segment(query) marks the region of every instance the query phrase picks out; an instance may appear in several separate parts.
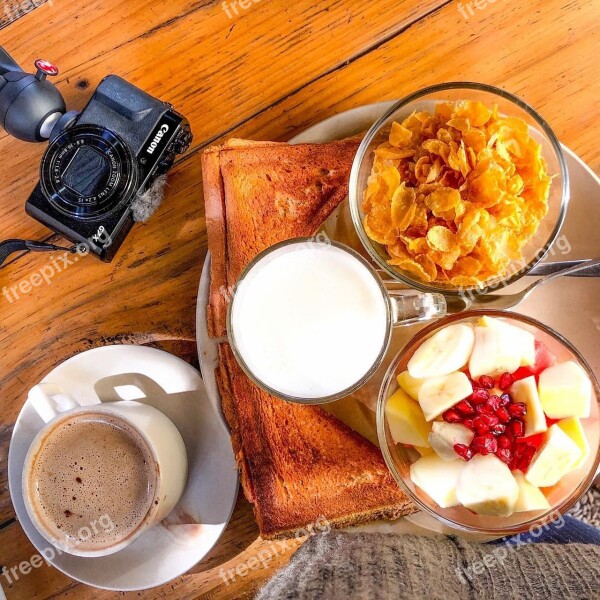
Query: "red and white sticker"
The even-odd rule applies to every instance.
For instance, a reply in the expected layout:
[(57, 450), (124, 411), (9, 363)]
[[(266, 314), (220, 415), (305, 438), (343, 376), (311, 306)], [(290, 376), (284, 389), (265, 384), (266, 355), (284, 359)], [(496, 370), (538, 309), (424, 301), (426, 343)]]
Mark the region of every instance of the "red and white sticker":
[(38, 70), (45, 74), (50, 76), (54, 76), (58, 75), (59, 71), (57, 67), (53, 64), (48, 61), (41, 59), (37, 59), (34, 64)]

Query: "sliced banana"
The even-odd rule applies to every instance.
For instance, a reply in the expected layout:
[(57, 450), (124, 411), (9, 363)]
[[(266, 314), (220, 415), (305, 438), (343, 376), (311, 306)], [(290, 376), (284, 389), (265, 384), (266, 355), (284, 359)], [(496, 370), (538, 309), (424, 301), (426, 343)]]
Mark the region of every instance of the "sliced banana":
[(427, 421), (431, 421), (458, 402), (469, 396), (473, 391), (471, 383), (465, 373), (461, 372), (456, 372), (437, 377), (432, 377), (425, 380), (419, 391), (419, 403)]
[(409, 374), (414, 378), (419, 379), (442, 376), (457, 371), (466, 365), (473, 349), (474, 341), (474, 333), (471, 325), (459, 323), (441, 329), (424, 342), (415, 352), (409, 361), (407, 366)]

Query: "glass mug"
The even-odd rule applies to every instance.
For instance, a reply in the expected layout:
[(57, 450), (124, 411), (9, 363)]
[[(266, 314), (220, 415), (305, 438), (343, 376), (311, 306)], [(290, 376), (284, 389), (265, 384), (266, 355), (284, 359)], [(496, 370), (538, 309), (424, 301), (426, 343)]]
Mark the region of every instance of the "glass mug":
[(135, 401), (122, 401), (82, 405), (53, 383), (42, 383), (29, 390), (29, 401), (45, 424), (33, 440), (25, 459), (22, 482), (24, 504), (31, 521), (42, 536), (60, 550), (73, 555), (87, 557), (107, 556), (125, 548), (147, 530), (161, 521), (172, 511), (182, 495), (187, 479), (187, 452), (181, 435), (170, 419), (154, 407)]
[(308, 238), (299, 238), (277, 244), (260, 253), (247, 267), (238, 280), (228, 309), (227, 322), (228, 338), (237, 361), (252, 381), (269, 393), (285, 400), (307, 404), (325, 403), (347, 396), (365, 384), (382, 363), (391, 339), (393, 328), (445, 316), (447, 303), (441, 294), (406, 290), (389, 291), (372, 266), (355, 251), (339, 243)]

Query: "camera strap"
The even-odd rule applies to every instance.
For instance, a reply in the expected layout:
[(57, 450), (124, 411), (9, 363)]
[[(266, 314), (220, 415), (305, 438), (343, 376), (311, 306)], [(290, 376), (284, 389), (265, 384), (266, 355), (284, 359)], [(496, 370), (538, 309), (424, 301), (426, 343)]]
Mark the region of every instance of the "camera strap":
[(30, 251), (39, 252), (54, 251), (61, 250), (73, 253), (77, 252), (81, 245), (77, 244), (70, 247), (64, 247), (44, 242), (16, 239), (10, 239), (0, 242), (0, 266), (4, 263), (9, 256), (16, 252)]

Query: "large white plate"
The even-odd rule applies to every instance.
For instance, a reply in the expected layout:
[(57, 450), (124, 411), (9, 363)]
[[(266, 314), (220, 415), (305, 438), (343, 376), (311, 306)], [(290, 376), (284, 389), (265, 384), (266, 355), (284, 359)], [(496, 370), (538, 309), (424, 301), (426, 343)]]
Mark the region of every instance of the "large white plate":
[[(183, 574), (203, 559), (217, 542), (229, 521), (237, 498), (238, 476), (228, 431), (221, 417), (208, 399), (203, 382), (198, 371), (181, 359), (160, 350), (143, 346), (120, 345), (96, 348), (77, 355), (57, 366), (42, 381), (57, 383), (70, 395), (89, 405), (123, 399), (136, 400), (155, 406), (170, 418), (181, 432), (188, 453), (189, 469), (188, 481), (180, 502), (164, 521), (145, 533), (126, 549), (109, 556), (97, 558), (84, 558), (61, 553), (49, 560), (55, 567), (74, 579), (95, 587), (119, 591), (133, 591), (159, 586)], [(27, 515), (22, 496), (21, 479), (25, 456), (30, 445), (43, 423), (29, 402), (25, 402), (14, 428), (9, 453), (9, 482), (12, 501), (19, 521), (28, 537), (39, 552), (52, 547), (38, 532)]]
[[(600, 292), (600, 278), (562, 278), (547, 284), (535, 292), (517, 308), (518, 312), (532, 316), (548, 324), (569, 339), (584, 355), (600, 378), (600, 314), (597, 303)], [(600, 229), (600, 211), (598, 207), (600, 180), (575, 153), (563, 146), (571, 181), (571, 201), (566, 219), (556, 244), (545, 260), (554, 261), (594, 258), (600, 255), (600, 244), (597, 233)], [(350, 136), (367, 130), (394, 102), (390, 101), (359, 107), (331, 117), (313, 126), (290, 140), (291, 143), (321, 143)], [(201, 369), (209, 397), (219, 411), (221, 403), (214, 372), (218, 362), (218, 342), (223, 340), (211, 339), (208, 334), (206, 320), (206, 307), (208, 303), (210, 282), (210, 255), (208, 254), (203, 268), (199, 289), (197, 309), (197, 339)], [(396, 329), (384, 364), (375, 375), (354, 397), (373, 410), (383, 375), (393, 357), (423, 325), (416, 325)], [(346, 200), (325, 223), (324, 229), (331, 237), (349, 245), (365, 255), (352, 226)], [(392, 526), (394, 530), (405, 529), (407, 519), (414, 524), (432, 531), (458, 533), (445, 527), (428, 515), (419, 514), (396, 521)], [(506, 289), (501, 293), (513, 293), (534, 280), (526, 277)], [(363, 527), (371, 530), (390, 530), (390, 524), (374, 523)]]

